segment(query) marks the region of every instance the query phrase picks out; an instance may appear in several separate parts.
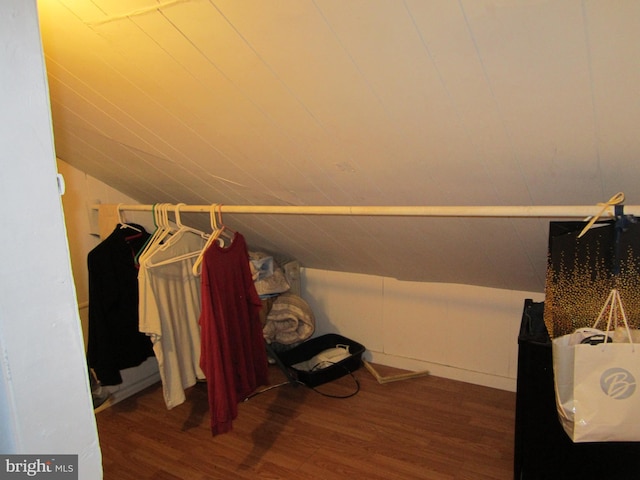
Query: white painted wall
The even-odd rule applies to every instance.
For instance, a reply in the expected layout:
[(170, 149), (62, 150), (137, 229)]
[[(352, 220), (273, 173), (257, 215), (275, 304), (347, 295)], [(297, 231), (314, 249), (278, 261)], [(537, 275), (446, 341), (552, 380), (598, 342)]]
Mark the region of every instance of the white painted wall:
[(307, 269), (302, 269), (303, 295), (310, 304), (316, 316), (317, 326), (316, 335), (334, 331), (363, 344), (368, 350), (365, 357), (377, 363), (415, 371), (427, 370), (434, 375), (511, 391), (516, 390), (517, 364), (517, 340), (525, 298), (543, 301), (541, 293), (513, 291), (462, 285), (407, 282), (381, 277)]
[(91, 480), (102, 478), (101, 457), (89, 386), (81, 331), (57, 180), (48, 94), (35, 0), (3, 0), (0, 5), (0, 153), (2, 160), (0, 179), (0, 202), (3, 206), (3, 234), (0, 241), (0, 450), (4, 453), (61, 454), (78, 454), (80, 478)]

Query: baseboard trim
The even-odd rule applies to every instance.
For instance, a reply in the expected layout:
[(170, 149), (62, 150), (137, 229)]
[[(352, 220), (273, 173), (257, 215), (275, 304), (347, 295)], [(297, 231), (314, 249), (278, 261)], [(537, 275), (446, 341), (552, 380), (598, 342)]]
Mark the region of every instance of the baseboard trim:
[[(127, 398), (161, 381), (160, 375), (156, 359), (152, 356), (139, 366), (122, 371), (123, 384), (105, 387), (111, 393), (111, 398), (104, 404), (106, 408), (110, 407)], [(101, 405), (100, 409), (103, 409)]]
[(472, 371), (425, 361), (390, 355), (381, 352), (367, 351), (364, 357), (371, 362), (415, 372), (427, 370), (432, 375), (473, 384), (485, 386), (502, 390), (515, 392), (517, 381), (515, 378), (502, 377), (481, 372)]

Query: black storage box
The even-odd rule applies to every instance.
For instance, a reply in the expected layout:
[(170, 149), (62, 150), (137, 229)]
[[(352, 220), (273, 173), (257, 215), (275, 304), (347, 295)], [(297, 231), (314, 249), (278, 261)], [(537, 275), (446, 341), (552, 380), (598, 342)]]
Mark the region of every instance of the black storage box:
[[(308, 340), (289, 350), (278, 353), (279, 360), (289, 372), (290, 376), (309, 387), (314, 387), (335, 380), (360, 368), (362, 364), (362, 355), (366, 348), (359, 343), (338, 334), (326, 334)], [(338, 345), (348, 345), (350, 356), (330, 366), (312, 371), (308, 371), (296, 369), (292, 366), (308, 360), (322, 351), (336, 347)]]

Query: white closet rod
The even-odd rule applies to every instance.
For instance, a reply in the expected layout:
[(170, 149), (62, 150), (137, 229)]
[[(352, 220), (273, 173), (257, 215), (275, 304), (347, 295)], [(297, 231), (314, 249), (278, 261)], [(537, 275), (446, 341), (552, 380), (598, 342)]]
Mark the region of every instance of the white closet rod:
[[(288, 206), (246, 205), (228, 205), (224, 204), (214, 209), (223, 213), (250, 214), (318, 215), (357, 216), (411, 216), (434, 217), (515, 217), (566, 218), (585, 218), (600, 215), (605, 217), (613, 214), (614, 207), (609, 205), (603, 213), (604, 205), (578, 206)], [(180, 205), (180, 212), (210, 212), (215, 205)], [(137, 211), (151, 211), (154, 205), (120, 204), (120, 210)], [(640, 215), (640, 205), (624, 205), (624, 214)], [(100, 205), (95, 205), (96, 210)]]

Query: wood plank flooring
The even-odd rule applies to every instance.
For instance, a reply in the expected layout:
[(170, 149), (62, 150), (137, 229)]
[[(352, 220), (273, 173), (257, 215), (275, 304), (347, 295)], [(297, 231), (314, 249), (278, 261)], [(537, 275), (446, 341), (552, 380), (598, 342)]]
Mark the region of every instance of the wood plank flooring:
[[(163, 401), (161, 384), (157, 384), (132, 397), (96, 414), (102, 454), (105, 480), (125, 480), (294, 479), (298, 480), (365, 479), (377, 480), (405, 479), (458, 480), (513, 479), (515, 393), (428, 376), (380, 385), (364, 367), (353, 373), (362, 387), (357, 395), (344, 399), (326, 397), (304, 386), (285, 385), (260, 394), (241, 404), (232, 432), (214, 437), (210, 433), (206, 385), (199, 384), (187, 390), (187, 402), (169, 411)], [(347, 376), (317, 388), (327, 394), (344, 395), (356, 389), (354, 379)], [(272, 385), (285, 381), (281, 371), (275, 366), (270, 371)], [(383, 375), (396, 374), (400, 371), (375, 365), (376, 370)]]

